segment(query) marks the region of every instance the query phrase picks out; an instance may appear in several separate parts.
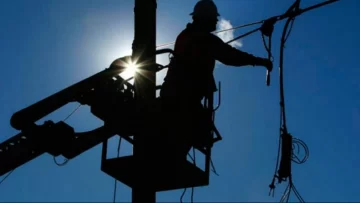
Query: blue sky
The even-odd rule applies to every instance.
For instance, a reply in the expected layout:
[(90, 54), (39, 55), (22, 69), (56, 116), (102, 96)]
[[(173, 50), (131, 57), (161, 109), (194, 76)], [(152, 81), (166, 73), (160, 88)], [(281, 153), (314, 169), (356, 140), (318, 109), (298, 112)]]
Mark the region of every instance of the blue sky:
[[(303, 165), (294, 165), (293, 172), (295, 185), (306, 201), (359, 201), (358, 185), (360, 160), (357, 154), (360, 131), (360, 71), (358, 64), (360, 42), (358, 24), (360, 17), (357, 11), (360, 6), (359, 0), (343, 0), (332, 5), (315, 10), (298, 17), (286, 46), (285, 59), (285, 89), (288, 128), (290, 133), (306, 142), (310, 150), (310, 159)], [(9, 121), (13, 113), (108, 67), (114, 59), (131, 53), (131, 46), (133, 38), (133, 1), (127, 0), (115, 1), (85, 0), (69, 1), (42, 0), (36, 1), (2, 0), (0, 8), (0, 62), (0, 141), (4, 141), (19, 132), (11, 128)], [(268, 196), (268, 186), (272, 178), (275, 164), (279, 123), (279, 99), (278, 70), (274, 68), (271, 87), (265, 86), (265, 69), (260, 67), (233, 68), (218, 64), (215, 74), (216, 80), (222, 82), (222, 105), (217, 114), (216, 124), (225, 139), (213, 148), (213, 159), (220, 176), (211, 175), (210, 186), (195, 189), (194, 201), (278, 201), (286, 185), (277, 186), (275, 198)], [(72, 160), (64, 167), (56, 167), (51, 156), (46, 154), (19, 168), (0, 186), (0, 201), (88, 201), (112, 201), (114, 180), (100, 171), (100, 145)], [(284, 12), (292, 1), (281, 0), (216, 0), (220, 13), (235, 26), (260, 20)], [(172, 42), (191, 19), (189, 14), (197, 0), (158, 0), (157, 44)], [(92, 116), (88, 107), (81, 107), (67, 122), (78, 131), (89, 130), (102, 125), (101, 121)], [(266, 57), (266, 53), (262, 45), (260, 34), (257, 33), (242, 40), (243, 47), (239, 48), (255, 55)], [(45, 118), (59, 121), (66, 117), (78, 104), (70, 104)], [(274, 36), (274, 66), (278, 67), (278, 54), (282, 23), (276, 25)], [(158, 201), (179, 201), (182, 190), (158, 193)], [(131, 190), (120, 183), (117, 192), (117, 201), (131, 201)], [(302, 0), (303, 7), (322, 2), (317, 0)], [(112, 140), (110, 147), (115, 155), (116, 140)], [(124, 146), (121, 153), (129, 153), (130, 147)], [(242, 29), (233, 34), (238, 35), (249, 29)], [(183, 199), (190, 201), (190, 192)], [(159, 62), (166, 62), (165, 58), (159, 58)]]

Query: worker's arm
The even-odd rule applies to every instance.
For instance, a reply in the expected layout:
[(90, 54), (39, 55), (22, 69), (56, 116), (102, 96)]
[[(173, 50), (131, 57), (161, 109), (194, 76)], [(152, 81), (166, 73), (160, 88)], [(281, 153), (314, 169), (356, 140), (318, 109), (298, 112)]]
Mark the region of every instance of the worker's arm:
[(248, 65), (257, 66), (263, 66), (267, 68), (267, 69), (271, 71), (272, 67), (272, 62), (266, 58), (256, 57), (250, 54), (234, 48), (228, 44), (224, 43), (221, 39), (215, 36), (212, 40), (213, 42), (213, 51), (215, 54), (215, 58), (222, 63), (226, 65), (233, 66), (244, 66)]

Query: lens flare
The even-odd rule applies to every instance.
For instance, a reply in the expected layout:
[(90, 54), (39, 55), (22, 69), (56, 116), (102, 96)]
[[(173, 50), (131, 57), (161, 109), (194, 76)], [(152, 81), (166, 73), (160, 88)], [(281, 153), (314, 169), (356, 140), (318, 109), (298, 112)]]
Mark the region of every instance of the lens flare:
[(129, 61), (125, 63), (126, 70), (119, 75), (125, 79), (129, 79), (128, 78), (134, 77), (135, 74), (138, 70), (139, 65), (134, 62), (130, 61)]

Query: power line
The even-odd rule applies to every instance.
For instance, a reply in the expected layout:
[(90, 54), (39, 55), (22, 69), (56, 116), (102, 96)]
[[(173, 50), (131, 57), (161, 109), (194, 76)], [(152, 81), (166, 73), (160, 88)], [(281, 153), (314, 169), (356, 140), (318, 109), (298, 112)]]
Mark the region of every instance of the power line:
[(229, 31), (242, 28), (254, 25), (263, 23), (265, 21), (261, 20), (263, 21), (253, 22), (255, 23), (250, 23), (243, 25), (238, 26), (227, 29), (217, 31), (213, 32), (213, 34), (217, 34), (222, 32)]
[[(238, 29), (250, 26), (262, 23), (265, 21), (260, 21), (256, 22), (247, 24), (234, 27), (227, 29), (216, 31), (212, 32), (213, 34), (217, 34), (222, 32), (235, 30)], [(175, 41), (172, 42), (158, 45), (155, 47), (157, 48), (169, 46), (175, 44)]]

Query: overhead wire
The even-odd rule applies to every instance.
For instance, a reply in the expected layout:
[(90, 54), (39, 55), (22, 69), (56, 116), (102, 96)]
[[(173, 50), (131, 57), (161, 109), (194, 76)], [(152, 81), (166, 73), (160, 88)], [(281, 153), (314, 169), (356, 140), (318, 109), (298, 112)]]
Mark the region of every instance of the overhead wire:
[[(211, 33), (216, 34), (223, 32), (230, 31), (246, 27), (254, 25), (263, 23), (263, 21), (259, 21), (251, 23), (250, 23), (242, 25), (241, 25), (234, 27), (226, 29), (215, 31)], [(173, 42), (161, 44), (156, 46), (156, 48), (166, 47), (171, 45), (175, 44), (175, 41), (173, 41)], [(234, 42), (236, 40), (235, 38)]]
[(250, 31), (244, 34), (234, 38), (233, 39), (226, 42), (228, 44), (232, 43), (233, 42), (249, 35), (254, 33), (260, 30), (260, 28), (256, 28), (256, 29)]
[(231, 28), (221, 30), (212, 32), (213, 34), (217, 34), (222, 32), (235, 30), (238, 29), (250, 26), (260, 24), (264, 22), (264, 20), (259, 21), (255, 22), (242, 25), (233, 27)]

